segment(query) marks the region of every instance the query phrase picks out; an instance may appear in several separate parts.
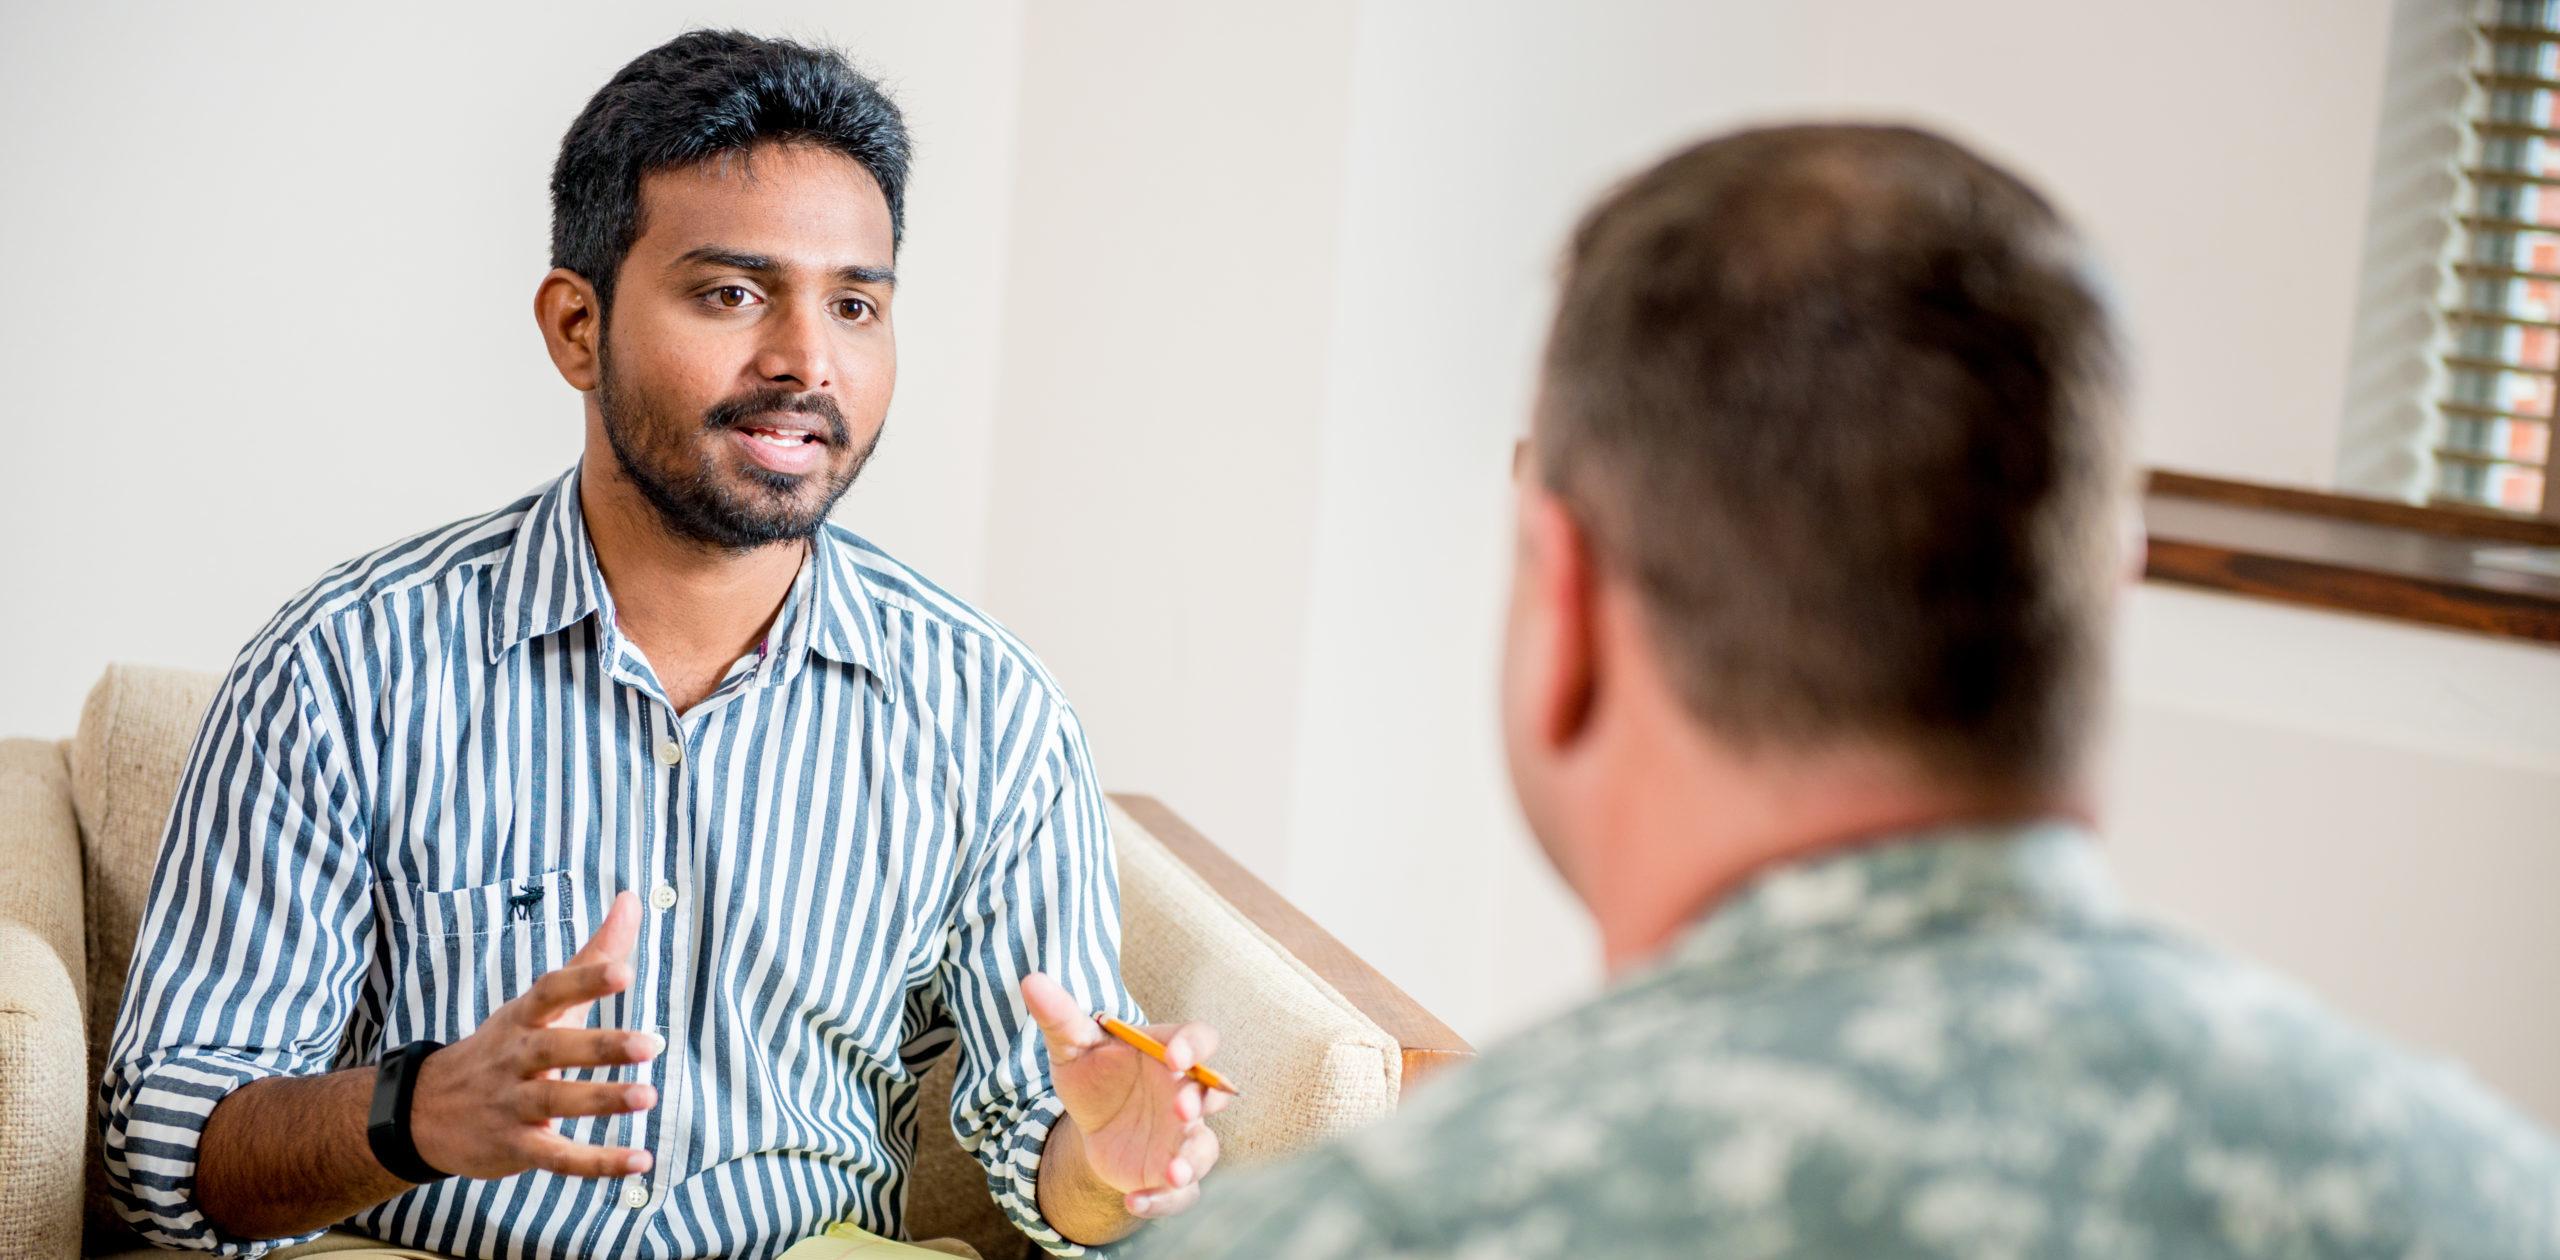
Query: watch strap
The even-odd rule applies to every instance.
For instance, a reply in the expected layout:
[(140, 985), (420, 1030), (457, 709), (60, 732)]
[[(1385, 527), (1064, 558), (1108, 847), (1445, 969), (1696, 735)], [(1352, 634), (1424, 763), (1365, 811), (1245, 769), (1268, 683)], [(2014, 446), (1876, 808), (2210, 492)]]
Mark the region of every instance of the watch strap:
[(380, 1061), (366, 1131), (371, 1152), (387, 1171), (405, 1180), (423, 1185), (451, 1175), (432, 1168), (416, 1151), (411, 1126), (411, 1116), (419, 1069), (428, 1055), (443, 1048), (443, 1043), (421, 1039), (395, 1050)]

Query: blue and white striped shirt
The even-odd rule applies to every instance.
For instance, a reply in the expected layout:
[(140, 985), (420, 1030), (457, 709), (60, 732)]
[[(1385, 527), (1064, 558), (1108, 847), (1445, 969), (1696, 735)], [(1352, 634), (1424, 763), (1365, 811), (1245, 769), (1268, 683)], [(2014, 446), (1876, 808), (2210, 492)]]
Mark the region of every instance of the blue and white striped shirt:
[(358, 1229), (398, 1244), (466, 1256), (768, 1256), (838, 1220), (900, 1234), (922, 1070), (956, 1041), (960, 1055), (951, 1122), (1015, 1223), (1054, 1251), (1076, 1251), (1036, 1215), (1037, 1162), (1060, 1107), (1015, 984), (1027, 970), (1046, 969), (1090, 1006), (1140, 1018), (1118, 977), (1118, 884), (1104, 807), (1077, 719), (1027, 649), (980, 615), (847, 531), (822, 529), (760, 652), (738, 661), (708, 699), (679, 716), (636, 646), (621, 635), (583, 523), (576, 470), (526, 500), (341, 564), (282, 610), (237, 658), (196, 737), (170, 818), (104, 1080), (106, 1163), (123, 1214), (157, 1244), (246, 1255), (267, 1247), (216, 1230), (194, 1203), (196, 1150), (204, 1121), (224, 1094), (254, 1079), (366, 1064), (412, 1039), (455, 1040), (577, 950), (621, 888), (644, 900), (631, 990), (597, 1006), (597, 1025), (661, 1032), (669, 1047), (653, 1064), (570, 1075), (651, 1082), (661, 1101), (640, 1115), (562, 1120), (568, 1138), (650, 1149), (651, 1172), (611, 1181), (531, 1173), (495, 1181), (452, 1179), (415, 1189), (353, 1218)]

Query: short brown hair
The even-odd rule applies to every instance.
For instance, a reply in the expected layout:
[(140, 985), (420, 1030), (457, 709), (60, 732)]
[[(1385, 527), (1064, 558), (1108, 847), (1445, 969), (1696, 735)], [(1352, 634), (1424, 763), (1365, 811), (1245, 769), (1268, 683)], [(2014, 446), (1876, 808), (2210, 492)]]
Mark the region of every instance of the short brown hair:
[(1949, 140), (1907, 127), (1809, 126), (1746, 131), (1698, 144), (1634, 178), (1590, 212), (1572, 239), (1533, 441), (1546, 479), (1590, 535), (1601, 565), (1632, 578), (1688, 706), (1711, 732), (1750, 747), (1880, 746), (1969, 787), (2054, 787), (2078, 769), (2102, 694), (2122, 483), (2114, 335), (2065, 222), (2027, 184)]

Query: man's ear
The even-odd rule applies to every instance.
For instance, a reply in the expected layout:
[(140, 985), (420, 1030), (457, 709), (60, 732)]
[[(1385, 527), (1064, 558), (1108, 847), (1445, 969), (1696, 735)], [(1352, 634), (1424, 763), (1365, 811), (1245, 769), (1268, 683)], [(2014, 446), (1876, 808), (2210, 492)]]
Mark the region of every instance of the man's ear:
[(542, 280), (535, 295), (534, 314), (552, 360), (566, 382), (582, 392), (593, 391), (600, 381), (601, 306), (594, 288), (585, 277), (564, 268), (553, 268)]
[(1535, 736), (1552, 749), (1565, 749), (1580, 741), (1589, 729), (1602, 668), (1596, 624), (1598, 575), (1585, 531), (1556, 496), (1534, 483), (1524, 491), (1521, 508), (1526, 562), (1523, 575), (1535, 620), (1541, 624), (1531, 668), (1530, 715)]

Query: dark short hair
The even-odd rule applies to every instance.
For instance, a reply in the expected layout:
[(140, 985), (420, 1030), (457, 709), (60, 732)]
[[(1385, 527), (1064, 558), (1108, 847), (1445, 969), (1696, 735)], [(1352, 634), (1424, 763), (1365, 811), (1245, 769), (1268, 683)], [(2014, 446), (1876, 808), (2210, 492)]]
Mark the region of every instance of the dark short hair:
[(589, 100), (564, 137), (551, 179), (553, 265), (585, 276), (608, 307), (618, 268), (641, 233), (640, 182), (646, 173), (690, 166), (771, 142), (809, 142), (849, 157), (869, 171), (887, 202), (895, 244), (903, 239), (903, 204), (912, 149), (900, 111), (875, 81), (859, 72), (836, 50), (729, 31), (695, 30), (677, 37), (631, 60)]
[(2021, 180), (1945, 138), (1898, 126), (1801, 126), (1745, 131), (1687, 148), (1621, 187), (1588, 215), (1572, 238), (1533, 439), (1544, 476), (1591, 538), (1598, 564), (1630, 578), (1690, 711), (1726, 740), (1799, 749), (1877, 747), (1968, 787), (2056, 787), (2079, 768), (2101, 699), (2124, 482), (2114, 332), (2067, 224)]

